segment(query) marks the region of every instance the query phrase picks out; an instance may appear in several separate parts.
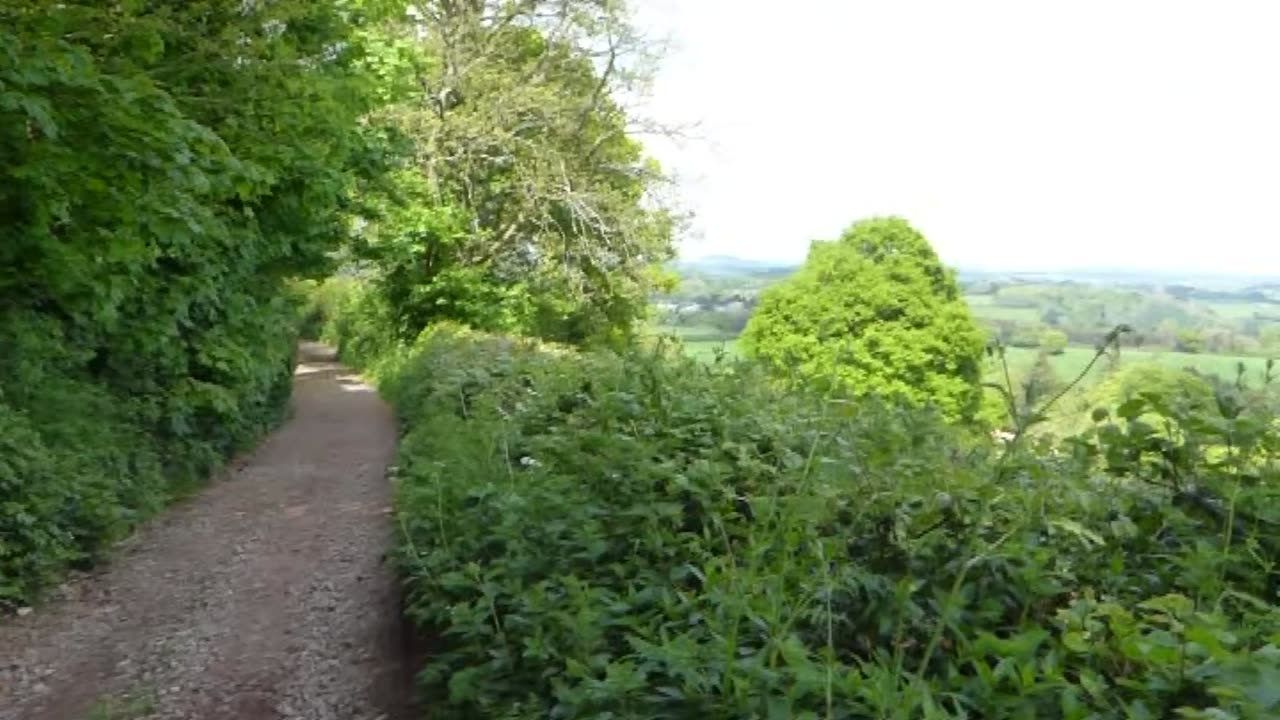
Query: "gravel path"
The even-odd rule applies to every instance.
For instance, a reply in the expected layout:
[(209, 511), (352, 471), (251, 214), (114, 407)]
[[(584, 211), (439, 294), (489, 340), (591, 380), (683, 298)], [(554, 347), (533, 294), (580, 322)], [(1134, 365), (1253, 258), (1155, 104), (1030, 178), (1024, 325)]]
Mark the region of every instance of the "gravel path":
[(407, 702), (412, 686), (396, 582), (383, 560), (391, 539), (388, 486), (384, 476), (396, 438), (392, 416), (374, 392), (341, 369), (321, 346), (307, 345), (296, 376), (291, 420), (200, 495), (179, 504), (139, 532), (101, 570), (63, 585), (59, 598), (25, 616), (0, 621), (0, 720), (102, 720), (235, 718), (245, 720), (396, 720), (410, 716)]

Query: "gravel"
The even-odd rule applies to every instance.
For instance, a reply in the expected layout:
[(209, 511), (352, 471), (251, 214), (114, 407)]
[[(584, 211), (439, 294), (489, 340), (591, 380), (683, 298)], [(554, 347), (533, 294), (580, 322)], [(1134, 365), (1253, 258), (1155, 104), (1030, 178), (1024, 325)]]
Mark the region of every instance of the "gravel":
[(398, 586), (384, 559), (392, 540), (386, 471), (397, 438), (392, 415), (371, 388), (345, 372), (322, 346), (305, 345), (296, 377), (291, 419), (249, 456), (240, 459), (202, 494), (183, 502), (135, 534), (103, 568), (65, 583), (49, 603), (0, 622), (0, 720), (57, 720), (102, 717), (114, 720), (228, 718), (248, 720), (396, 720), (411, 716), (412, 671), (400, 612)]

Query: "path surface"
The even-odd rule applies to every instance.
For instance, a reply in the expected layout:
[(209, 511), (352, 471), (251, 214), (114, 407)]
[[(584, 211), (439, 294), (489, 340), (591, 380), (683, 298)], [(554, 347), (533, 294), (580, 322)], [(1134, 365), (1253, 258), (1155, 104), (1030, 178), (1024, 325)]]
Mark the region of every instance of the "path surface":
[(388, 486), (384, 478), (396, 438), (392, 416), (373, 391), (341, 369), (321, 346), (307, 345), (296, 376), (291, 419), (250, 456), (240, 459), (228, 474), (199, 495), (176, 506), (131, 539), (102, 570), (63, 586), (62, 597), (23, 617), (0, 621), (0, 720), (134, 720), (140, 718), (278, 720), (399, 720), (408, 716), (407, 701), (411, 685), (400, 618), (397, 585), (383, 560), (391, 539)]

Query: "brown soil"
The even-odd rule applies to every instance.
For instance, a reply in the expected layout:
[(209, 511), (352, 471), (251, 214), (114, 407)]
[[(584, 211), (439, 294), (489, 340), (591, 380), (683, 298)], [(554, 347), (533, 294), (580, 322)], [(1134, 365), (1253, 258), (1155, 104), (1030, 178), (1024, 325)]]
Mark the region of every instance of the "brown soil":
[(64, 585), (59, 598), (23, 617), (0, 621), (0, 720), (187, 718), (391, 720), (408, 716), (412, 682), (403, 639), (397, 582), (384, 560), (392, 539), (386, 469), (396, 443), (393, 416), (370, 388), (343, 370), (322, 346), (306, 345), (296, 376), (291, 419), (255, 451), (202, 493), (175, 506), (128, 541), (105, 567)]

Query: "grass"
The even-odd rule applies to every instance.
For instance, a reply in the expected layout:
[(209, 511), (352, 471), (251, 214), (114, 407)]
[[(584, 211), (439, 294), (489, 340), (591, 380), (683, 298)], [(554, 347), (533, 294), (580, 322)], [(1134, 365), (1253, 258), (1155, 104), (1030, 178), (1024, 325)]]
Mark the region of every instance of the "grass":
[(712, 326), (700, 326), (658, 325), (653, 328), (653, 334), (673, 335), (687, 341), (733, 340), (736, 336)]
[(683, 342), (687, 355), (696, 359), (711, 361), (721, 351), (732, 357), (741, 356), (736, 337), (725, 340), (687, 340)]
[(672, 335), (681, 339), (687, 355), (697, 359), (711, 361), (722, 351), (734, 357), (741, 355), (737, 345), (737, 337), (731, 334), (710, 326), (680, 326), (660, 325), (652, 329), (653, 335)]
[[(1168, 351), (1151, 351), (1136, 349), (1122, 349), (1118, 359), (1121, 364), (1142, 363), (1152, 363), (1174, 369), (1193, 369), (1200, 373), (1230, 380), (1235, 378), (1238, 364), (1243, 363), (1246, 370), (1246, 379), (1255, 384), (1259, 384), (1265, 372), (1266, 358), (1228, 355), (1179, 353)], [(1094, 356), (1094, 349), (1086, 347), (1069, 347), (1063, 354), (1051, 357), (1050, 362), (1059, 378), (1065, 381), (1077, 376)], [(1025, 374), (1034, 362), (1038, 353), (1036, 349), (1007, 348), (1006, 352), (1011, 372), (1016, 376)], [(988, 379), (999, 379), (999, 368), (992, 362)], [(1095, 372), (1082, 383), (1086, 386), (1095, 382), (1102, 374)]]
[(1268, 303), (1246, 302), (1205, 302), (1204, 304), (1216, 315), (1223, 318), (1233, 320), (1241, 320), (1252, 319), (1258, 314), (1269, 317), (1280, 316), (1280, 306)]
[(138, 686), (119, 697), (107, 697), (96, 703), (91, 710), (87, 720), (136, 720), (152, 714), (155, 710), (155, 691), (150, 688)]
[[(1265, 372), (1266, 359), (1261, 357), (1218, 354), (1194, 354), (1124, 348), (1118, 358), (1120, 364), (1151, 363), (1174, 369), (1193, 369), (1202, 374), (1216, 376), (1225, 380), (1234, 380), (1240, 362), (1245, 366), (1247, 380), (1254, 385), (1260, 384)], [(687, 355), (699, 360), (712, 361), (721, 351), (732, 357), (742, 356), (736, 338), (710, 327), (661, 327), (656, 332), (675, 335), (681, 338)], [(1050, 358), (1050, 362), (1059, 379), (1067, 382), (1082, 372), (1094, 355), (1094, 348), (1074, 345), (1061, 354)], [(1030, 369), (1040, 351), (1027, 348), (1007, 348), (1006, 352), (1010, 369), (1016, 381)], [(1105, 359), (1095, 366), (1095, 371), (1082, 382), (1082, 387), (1088, 387), (1101, 378), (1109, 360)], [(988, 368), (987, 381), (1002, 381), (1000, 370), (993, 360)]]
[(997, 320), (1038, 323), (1043, 312), (1041, 308), (1029, 307), (1012, 307), (994, 304), (992, 296), (966, 296), (965, 299), (975, 317), (980, 320)]

